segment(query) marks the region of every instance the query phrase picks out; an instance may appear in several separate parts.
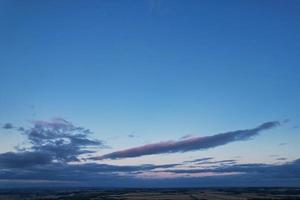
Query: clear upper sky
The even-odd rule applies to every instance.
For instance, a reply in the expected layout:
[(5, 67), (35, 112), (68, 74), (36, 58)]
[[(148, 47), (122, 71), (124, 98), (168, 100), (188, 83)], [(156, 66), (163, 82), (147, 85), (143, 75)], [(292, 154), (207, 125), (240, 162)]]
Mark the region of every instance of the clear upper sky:
[[(199, 151), (166, 153), (114, 160), (101, 160), (97, 162), (113, 165), (131, 165), (152, 164), (157, 165), (182, 162), (204, 157), (212, 157), (216, 160), (236, 159), (238, 163), (256, 163), (273, 164), (278, 162), (277, 158), (292, 162), (300, 157), (299, 144), (300, 106), (300, 0), (202, 1), (155, 0), (135, 1), (58, 0), (50, 1), (28, 0), (0, 0), (0, 124), (4, 127), (6, 123), (27, 128), (31, 127), (32, 121), (56, 118), (63, 118), (75, 124), (90, 129), (93, 133), (91, 137), (101, 140), (109, 147), (96, 151), (98, 156), (151, 143), (158, 143), (162, 141), (176, 141), (189, 134), (194, 137), (209, 136), (236, 130), (253, 129), (263, 123), (271, 121), (280, 121), (282, 125), (245, 141), (240, 141)], [(0, 161), (5, 152), (11, 151), (15, 152), (14, 147), (28, 142), (25, 135), (5, 127), (0, 133)]]

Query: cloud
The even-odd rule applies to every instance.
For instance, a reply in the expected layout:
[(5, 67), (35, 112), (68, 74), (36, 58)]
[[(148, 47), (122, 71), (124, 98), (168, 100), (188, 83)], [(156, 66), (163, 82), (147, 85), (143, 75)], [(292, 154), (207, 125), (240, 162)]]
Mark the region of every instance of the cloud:
[(189, 134), (183, 136), (179, 139), (185, 139), (193, 137), (193, 135)]
[(95, 151), (88, 148), (94, 146), (99, 147), (103, 146), (103, 142), (99, 140), (88, 139), (88, 135), (91, 133), (89, 129), (86, 129), (82, 127), (73, 125), (73, 124), (63, 119), (58, 118), (51, 121), (33, 121), (33, 127), (23, 132), (28, 138), (32, 146), (31, 149), (36, 152), (46, 152), (52, 154), (53, 158), (57, 161), (65, 162), (72, 161), (78, 161), (78, 156), (82, 154), (88, 153), (92, 153)]
[(282, 143), (277, 144), (280, 146), (288, 145), (287, 144), (289, 143), (284, 142)]
[(14, 128), (13, 124), (9, 123), (5, 123), (2, 128), (5, 129), (13, 129)]
[(119, 151), (114, 152), (100, 156), (96, 157), (92, 157), (91, 159), (95, 160), (112, 159), (116, 159), (136, 157), (147, 155), (167, 153), (185, 152), (189, 151), (202, 150), (219, 146), (227, 144), (233, 142), (237, 141), (241, 141), (249, 139), (257, 135), (262, 131), (271, 129), (281, 124), (277, 121), (268, 122), (264, 123), (257, 127), (252, 129), (240, 130), (229, 132), (217, 134), (212, 136), (200, 137), (195, 137), (177, 141), (170, 141), (155, 143)]
[(17, 152), (19, 153), (11, 152), (6, 152), (8, 153), (4, 153), (0, 154), (0, 169), (4, 169), (19, 168), (29, 167), (37, 165), (42, 165), (51, 163), (52, 159), (52, 155), (50, 153), (42, 152)]
[(93, 147), (104, 147), (103, 142), (99, 140), (91, 139), (87, 136), (92, 132), (88, 129), (74, 125), (70, 122), (60, 118), (57, 118), (50, 121), (32, 121), (32, 127), (28, 129), (18, 129), (22, 134), (26, 136), (31, 146), (27, 148), (18, 148), (16, 152), (9, 152), (0, 154), (0, 167), (7, 167), (20, 168), (28, 166), (33, 166), (42, 164), (57, 163), (59, 162), (64, 163), (74, 161), (80, 161), (79, 156), (88, 153), (96, 152), (90, 148)]
[(206, 161), (214, 159), (213, 157), (206, 157), (204, 158), (196, 159), (188, 161), (183, 162), (185, 163), (192, 163)]
[(279, 164), (263, 164), (261, 163), (245, 164), (222, 165), (217, 167), (211, 168), (188, 169), (171, 169), (163, 170), (163, 172), (166, 172), (180, 174), (184, 174), (189, 173), (187, 174), (208, 173), (233, 173), (256, 177), (257, 179), (258, 180), (262, 178), (284, 178), (282, 179), (291, 178), (300, 178), (300, 159), (297, 159), (292, 162), (288, 162), (283, 164), (277, 165)]
[(17, 130), (22, 132), (23, 131), (26, 129), (22, 127), (19, 127)]
[(129, 134), (128, 137), (130, 138), (132, 138), (137, 137), (133, 134)]
[[(5, 166), (7, 167), (1, 170), (1, 165), (0, 167), (0, 183), (2, 179), (9, 183), (14, 183), (18, 180), (24, 180), (22, 183), (23, 185), (28, 184), (34, 184), (37, 180), (39, 183), (38, 187), (44, 186), (48, 183), (57, 182), (61, 183), (66, 182), (66, 185), (71, 186), (75, 186), (76, 184), (87, 185), (92, 186), (93, 184), (107, 186), (110, 184), (115, 184), (110, 186), (117, 186), (120, 182), (127, 183), (136, 181), (136, 174), (143, 172), (146, 172), (154, 170), (162, 170), (171, 168), (177, 166), (177, 164), (157, 165), (146, 164), (140, 165), (125, 165), (121, 166), (117, 165), (90, 163), (78, 164), (50, 163), (46, 164), (47, 163), (39, 165), (24, 166), (20, 168), (15, 168), (15, 166)], [(38, 181), (43, 180), (43, 183)]]
[(23, 147), (16, 148), (16, 152), (8, 152), (0, 154), (0, 181), (10, 184), (38, 184), (42, 185), (54, 183), (67, 184), (79, 184), (85, 182), (113, 181), (117, 181), (126, 177), (132, 179), (138, 173), (142, 171), (160, 170), (173, 168), (181, 164), (175, 164), (153, 165), (150, 164), (123, 166), (93, 163), (84, 163), (80, 162), (80, 157), (87, 153), (95, 153), (95, 147), (101, 148), (104, 146), (101, 140), (90, 139), (89, 135), (91, 134), (91, 130), (73, 124), (65, 119), (58, 118), (48, 121), (32, 121), (32, 126), (27, 129), (18, 129), (20, 133), (27, 137), (29, 143), (29, 147)]
[(236, 163), (236, 160), (228, 159), (230, 160), (226, 160), (214, 161), (204, 161), (196, 162), (197, 165), (210, 164), (232, 164)]
[(17, 127), (15, 126), (11, 123), (6, 123), (1, 127), (4, 129), (14, 129), (18, 131), (23, 131), (26, 130), (22, 127)]
[(203, 158), (197, 159), (186, 161), (185, 161), (181, 164), (184, 165), (190, 168), (197, 168), (202, 165), (206, 165), (205, 166), (209, 165), (210, 167), (212, 166), (225, 165), (232, 165), (237, 163), (237, 160), (232, 159), (222, 160), (212, 160), (215, 158), (211, 157), (205, 157)]
[(287, 158), (281, 157), (279, 158), (275, 159), (279, 161), (283, 161), (287, 160)]
[[(0, 170), (0, 181), (4, 179), (6, 183), (17, 184), (15, 180), (23, 180), (20, 185), (32, 185), (37, 182), (36, 186), (41, 187), (54, 182), (66, 184), (63, 186), (95, 186), (99, 187), (103, 186), (110, 187), (163, 187), (212, 186), (261, 186), (261, 184), (264, 186), (295, 186), (299, 185), (300, 171), (300, 159), (295, 161), (279, 165), (273, 164), (262, 164), (258, 163), (250, 164), (243, 164), (223, 165), (215, 167), (194, 169), (181, 169), (184, 167), (176, 168), (179, 164), (159, 165), (126, 165), (122, 166), (105, 164), (90, 163), (80, 164), (74, 164), (52, 163), (21, 168), (12, 168), (4, 170)], [(154, 175), (151, 179), (141, 176), (146, 173)], [(166, 173), (171, 175), (169, 179), (166, 179), (160, 175)]]
[[(258, 184), (284, 186), (295, 186), (300, 185), (300, 160), (281, 164), (238, 164), (233, 160), (223, 160), (215, 161), (213, 157), (204, 157), (181, 163), (158, 165), (149, 164), (135, 165), (117, 165), (80, 162), (80, 158), (85, 156), (86, 153), (95, 153), (95, 147), (103, 148), (103, 142), (99, 140), (90, 139), (91, 130), (75, 125), (70, 122), (63, 119), (54, 119), (50, 121), (36, 121), (32, 122), (32, 127), (20, 130), (21, 133), (28, 138), (30, 146), (22, 148), (16, 149), (16, 152), (8, 152), (0, 154), (0, 182), (3, 183), (0, 187), (22, 187), (26, 186), (35, 187), (53, 187), (53, 184), (58, 187), (73, 187), (90, 185), (88, 186), (92, 187), (165, 187), (210, 186), (237, 186), (244, 185), (249, 186), (254, 186)], [(242, 140), (250, 138), (255, 135), (260, 131), (272, 128), (278, 125), (276, 122), (270, 122), (253, 129), (236, 131), (204, 137), (205, 142), (202, 147), (209, 148), (237, 140)], [(193, 147), (181, 147), (179, 152), (193, 149)], [(143, 175), (153, 174), (153, 178), (149, 179)], [(171, 178), (165, 179), (164, 174), (169, 174)], [(215, 164), (208, 167), (204, 164)], [(192, 143), (195, 146), (200, 145)], [(187, 142), (185, 144), (192, 145)]]

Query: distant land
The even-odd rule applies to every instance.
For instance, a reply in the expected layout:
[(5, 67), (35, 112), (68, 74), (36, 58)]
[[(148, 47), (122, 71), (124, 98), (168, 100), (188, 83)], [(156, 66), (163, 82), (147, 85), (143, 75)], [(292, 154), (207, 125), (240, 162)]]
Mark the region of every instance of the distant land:
[(272, 199), (277, 200), (300, 200), (300, 188), (263, 188), (256, 187), (254, 188), (176, 188), (154, 189), (140, 189), (136, 188), (134, 189), (78, 189), (40, 190), (35, 189), (11, 190), (0, 190), (0, 200), (105, 200), (103, 199), (112, 200), (161, 200), (260, 200), (268, 200)]

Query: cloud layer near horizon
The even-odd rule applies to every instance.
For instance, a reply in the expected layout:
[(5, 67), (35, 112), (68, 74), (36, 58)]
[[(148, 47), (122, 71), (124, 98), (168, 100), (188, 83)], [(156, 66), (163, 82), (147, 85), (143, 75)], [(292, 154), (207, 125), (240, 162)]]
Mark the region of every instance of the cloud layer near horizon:
[(204, 137), (195, 137), (181, 140), (177, 141), (169, 141), (150, 144), (124, 150), (114, 152), (100, 156), (91, 158), (92, 160), (115, 159), (127, 158), (138, 157), (146, 155), (150, 155), (168, 153), (185, 152), (189, 151), (202, 150), (219, 146), (227, 144), (232, 142), (246, 140), (251, 138), (257, 135), (262, 131), (271, 129), (281, 124), (277, 121), (267, 122), (262, 124), (255, 128), (242, 130), (233, 131)]
[[(30, 145), (26, 148), (18, 148), (13, 152), (0, 153), (0, 188), (5, 187), (53, 187), (54, 182), (56, 187), (78, 186), (129, 187), (154, 187), (215, 186), (262, 186), (298, 186), (300, 183), (300, 159), (280, 164), (239, 164), (237, 160), (216, 160), (212, 157), (204, 157), (177, 163), (173, 163), (161, 165), (157, 164), (127, 165), (117, 165), (83, 162), (79, 159), (86, 157), (86, 153), (96, 152), (94, 147), (103, 147), (103, 141), (89, 138), (89, 129), (74, 125), (63, 119), (55, 119), (51, 121), (36, 121), (32, 122), (33, 127), (27, 128), (21, 128), (13, 125), (11, 129), (16, 130), (26, 136)], [(199, 146), (204, 149), (226, 144), (233, 141), (248, 139), (262, 131), (278, 126), (279, 122), (267, 122), (253, 129), (244, 130), (229, 132), (201, 138), (193, 138), (185, 139), (183, 144), (193, 146), (178, 146), (176, 150), (180, 152), (189, 151), (194, 149), (197, 150)], [(186, 141), (198, 141), (198, 143), (190, 143)]]

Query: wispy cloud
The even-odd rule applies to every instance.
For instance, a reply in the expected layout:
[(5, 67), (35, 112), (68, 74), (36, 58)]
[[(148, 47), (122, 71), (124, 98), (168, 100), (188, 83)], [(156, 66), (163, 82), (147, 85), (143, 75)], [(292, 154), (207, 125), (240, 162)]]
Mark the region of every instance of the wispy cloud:
[(279, 161), (284, 161), (288, 159), (284, 157), (280, 157), (280, 158), (275, 159)]
[(184, 139), (191, 138), (194, 136), (190, 134), (188, 134), (183, 136), (179, 139)]
[(255, 128), (222, 133), (210, 136), (202, 137), (195, 137), (177, 141), (169, 141), (150, 144), (145, 145), (120, 151), (113, 152), (111, 153), (96, 157), (92, 157), (91, 159), (95, 160), (112, 159), (116, 159), (136, 157), (147, 155), (167, 153), (185, 152), (189, 151), (202, 150), (219, 146), (227, 144), (233, 142), (237, 141), (241, 141), (249, 139), (257, 135), (262, 131), (270, 129), (280, 125), (279, 121), (273, 121), (267, 122), (262, 124)]
[(196, 159), (187, 161), (183, 162), (185, 163), (191, 163), (202, 162), (214, 159), (213, 157), (205, 157), (203, 158)]
[(210, 164), (224, 164), (228, 165), (229, 164), (235, 164), (236, 162), (236, 160), (230, 159), (226, 160), (214, 161), (204, 161), (196, 162), (197, 165)]

